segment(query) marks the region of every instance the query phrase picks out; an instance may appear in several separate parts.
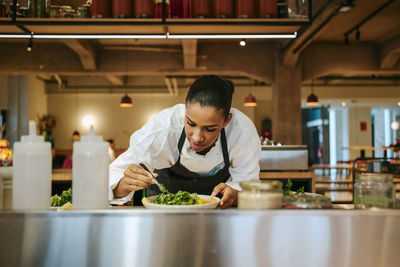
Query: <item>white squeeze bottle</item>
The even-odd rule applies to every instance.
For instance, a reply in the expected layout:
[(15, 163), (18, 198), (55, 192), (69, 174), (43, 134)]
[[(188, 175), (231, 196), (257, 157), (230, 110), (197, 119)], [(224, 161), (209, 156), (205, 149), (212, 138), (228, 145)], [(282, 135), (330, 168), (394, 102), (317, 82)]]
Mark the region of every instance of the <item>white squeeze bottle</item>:
[(14, 143), (13, 166), (13, 192), (12, 196), (13, 200), (13, 210), (36, 209), (50, 209), (51, 185), (52, 165), (51, 146), (50, 142), (44, 142), (44, 136), (36, 136), (36, 126), (35, 121), (29, 121), (29, 135), (22, 136), (21, 141)]
[(108, 169), (109, 165), (108, 150), (109, 142), (104, 142), (102, 136), (95, 135), (93, 125), (91, 125), (87, 136), (82, 136), (80, 141), (74, 142), (73, 147), (73, 167), (72, 200), (73, 209), (104, 209), (108, 208)]

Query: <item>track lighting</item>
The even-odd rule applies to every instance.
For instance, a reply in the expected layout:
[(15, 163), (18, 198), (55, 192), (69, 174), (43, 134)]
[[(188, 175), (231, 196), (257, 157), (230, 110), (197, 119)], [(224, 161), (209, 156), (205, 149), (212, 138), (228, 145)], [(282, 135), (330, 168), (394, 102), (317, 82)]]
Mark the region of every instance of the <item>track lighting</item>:
[(32, 36), (29, 40), (27, 48), (26, 47), (27, 52), (31, 52), (32, 50), (33, 45), (33, 41)]

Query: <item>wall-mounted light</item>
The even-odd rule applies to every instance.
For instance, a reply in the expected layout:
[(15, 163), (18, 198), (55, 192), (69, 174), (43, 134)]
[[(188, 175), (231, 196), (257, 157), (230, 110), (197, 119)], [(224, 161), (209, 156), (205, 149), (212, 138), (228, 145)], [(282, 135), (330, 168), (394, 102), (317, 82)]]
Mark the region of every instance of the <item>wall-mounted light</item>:
[(240, 46), (244, 47), (245, 45), (246, 47), (246, 43), (245, 39), (243, 39), (239, 42)]
[(88, 127), (94, 124), (94, 121), (93, 117), (89, 116), (91, 115), (87, 115), (83, 117), (82, 122), (84, 125), (84, 126)]
[(257, 102), (255, 97), (252, 94), (248, 93), (250, 94), (246, 97), (243, 105), (247, 107), (253, 106), (257, 106)]
[(342, 102), (341, 105), (344, 107), (347, 105), (346, 102)]
[(130, 98), (126, 92), (125, 91), (125, 95), (122, 98), (120, 102), (120, 107), (132, 107), (133, 103), (132, 102), (131, 96)]

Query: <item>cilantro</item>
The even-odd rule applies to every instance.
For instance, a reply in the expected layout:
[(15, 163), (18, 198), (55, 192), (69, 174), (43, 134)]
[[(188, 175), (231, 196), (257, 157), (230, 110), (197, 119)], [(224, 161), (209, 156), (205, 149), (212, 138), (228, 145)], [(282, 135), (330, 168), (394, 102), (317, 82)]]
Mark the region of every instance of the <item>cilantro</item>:
[(190, 193), (186, 191), (182, 191), (180, 190), (175, 194), (173, 194), (167, 191), (165, 191), (158, 195), (156, 199), (155, 199), (153, 203), (157, 204), (172, 205), (193, 205), (197, 203), (199, 199), (199, 198), (196, 193)]
[(66, 203), (68, 202), (72, 203), (72, 188), (67, 189), (69, 190), (63, 190), (62, 194), (59, 196), (56, 194), (51, 197), (51, 206), (55, 207), (56, 206), (62, 206)]

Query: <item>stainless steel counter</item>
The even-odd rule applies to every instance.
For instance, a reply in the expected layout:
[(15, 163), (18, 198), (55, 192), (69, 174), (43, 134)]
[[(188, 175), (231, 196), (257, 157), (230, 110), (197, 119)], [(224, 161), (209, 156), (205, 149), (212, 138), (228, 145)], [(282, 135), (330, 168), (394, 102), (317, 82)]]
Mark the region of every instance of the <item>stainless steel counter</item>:
[(352, 266), (400, 266), (400, 210), (359, 211), (339, 210), (296, 210), (256, 211), (220, 210), (193, 212), (160, 211), (140, 209), (120, 209), (103, 211), (80, 211), (8, 213), (4, 212), (0, 213), (0, 266), (108, 266), (238, 266)]

